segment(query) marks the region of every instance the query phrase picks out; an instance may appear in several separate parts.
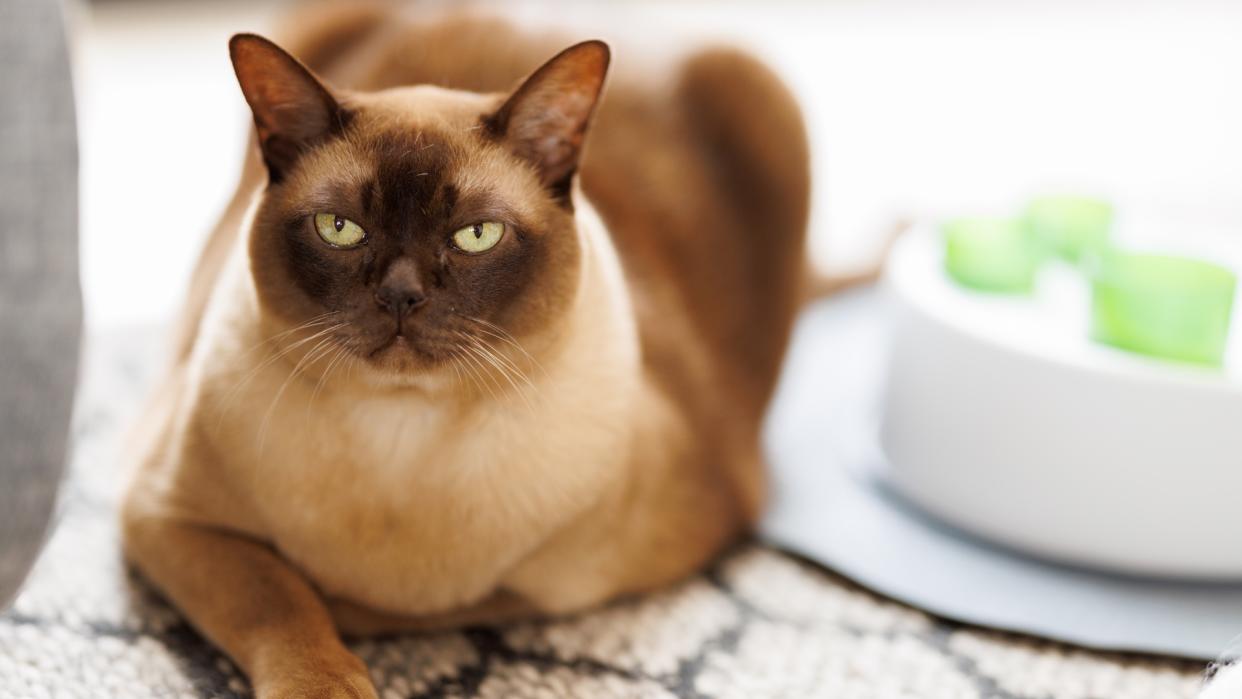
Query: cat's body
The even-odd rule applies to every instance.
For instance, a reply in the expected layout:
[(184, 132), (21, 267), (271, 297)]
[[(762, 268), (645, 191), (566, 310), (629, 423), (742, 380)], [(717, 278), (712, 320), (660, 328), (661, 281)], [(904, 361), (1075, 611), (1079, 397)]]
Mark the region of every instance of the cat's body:
[[(262, 695), (296, 694), (314, 687), (366, 696), (370, 689), (331, 628), (358, 633), (489, 621), (574, 610), (687, 576), (754, 521), (764, 500), (759, 430), (800, 297), (808, 190), (808, 158), (798, 110), (780, 84), (753, 59), (728, 51), (699, 54), (660, 77), (615, 75), (594, 115), (591, 136), (579, 164), (581, 188), (545, 202), (530, 173), (519, 173), (476, 131), (504, 93), (565, 42), (530, 36), (493, 20), (448, 18), (422, 24), (400, 23), (383, 11), (358, 10), (306, 20), (293, 51), (334, 86), (352, 89), (343, 136), (321, 138), (293, 159), (277, 140), (263, 140), (273, 184), (255, 210), (250, 205), (268, 178), (256, 154), (195, 275), (174, 366), (159, 390), (138, 443), (140, 467), (126, 502), (125, 525), (128, 554), (201, 629), (242, 664)], [(476, 348), (421, 371), (422, 355), (403, 355), (402, 311), (396, 311), (396, 345), (367, 354), (317, 351), (348, 304), (316, 321), (317, 300), (346, 287), (328, 267), (350, 258), (383, 286), (419, 275), (436, 279), (452, 312), (472, 294), (503, 299), (504, 313), (470, 323)], [(473, 206), (476, 187), (521, 220), (490, 258), (415, 251), (411, 241), (381, 269), (382, 239), (355, 250), (301, 252), (301, 229), (287, 222), (282, 202), (329, 201), (372, 191), (388, 222), (399, 189), (408, 219)], [(235, 47), (234, 60), (265, 139), (262, 94), (246, 63), (291, 70), (253, 41)], [(575, 49), (555, 85), (603, 73), (591, 46)], [(516, 152), (548, 145), (511, 126), (495, 138)], [(582, 104), (567, 101), (522, 117), (535, 129)], [(560, 167), (559, 151), (536, 151), (537, 174)], [(389, 135), (411, 118), (409, 141)], [(570, 174), (544, 182), (553, 189), (569, 184)], [(307, 172), (331, 174), (331, 189)], [(275, 263), (295, 252), (309, 261)]]

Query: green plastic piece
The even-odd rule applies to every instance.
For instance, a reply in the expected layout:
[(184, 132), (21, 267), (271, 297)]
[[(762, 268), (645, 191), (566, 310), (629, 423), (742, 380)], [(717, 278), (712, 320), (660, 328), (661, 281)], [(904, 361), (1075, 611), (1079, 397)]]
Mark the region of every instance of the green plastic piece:
[(962, 218), (945, 222), (942, 227), (946, 243), (945, 267), (948, 274), (958, 283), (973, 289), (997, 293), (1026, 294), (1032, 291), (1040, 259), (1039, 249), (1027, 226), (1019, 219), (991, 218)]
[(1034, 234), (1049, 251), (1070, 262), (1077, 263), (1089, 257), (1094, 253), (1102, 253), (1107, 247), (1113, 220), (1113, 206), (1105, 201), (1086, 197), (1070, 196), (1045, 196), (1032, 200), (1026, 209), (1025, 216)]
[(1178, 257), (1112, 251), (1100, 256), (1092, 275), (1092, 337), (1098, 341), (1117, 347), (1152, 356), (1218, 367), (1222, 362), (1228, 338), (1237, 275), (1225, 268), (1205, 261)]

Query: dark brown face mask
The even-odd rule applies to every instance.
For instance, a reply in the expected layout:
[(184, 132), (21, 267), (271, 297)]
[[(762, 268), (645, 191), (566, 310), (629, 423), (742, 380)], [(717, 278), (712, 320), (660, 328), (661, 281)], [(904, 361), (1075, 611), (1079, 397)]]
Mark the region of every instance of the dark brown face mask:
[(229, 46), (243, 94), (253, 111), (260, 147), (271, 178), (256, 212), (250, 242), (252, 270), (263, 309), (290, 324), (329, 329), (328, 341), (377, 366), (400, 371), (424, 368), (457, 356), (473, 343), (501, 340), (545, 329), (563, 313), (575, 291), (580, 255), (572, 211), (571, 186), (588, 123), (600, 93), (610, 56), (600, 41), (577, 44), (548, 61), (507, 97), (451, 92), (434, 88), (401, 88), (373, 94), (338, 93), (328, 88), (292, 56), (262, 37), (238, 34)]

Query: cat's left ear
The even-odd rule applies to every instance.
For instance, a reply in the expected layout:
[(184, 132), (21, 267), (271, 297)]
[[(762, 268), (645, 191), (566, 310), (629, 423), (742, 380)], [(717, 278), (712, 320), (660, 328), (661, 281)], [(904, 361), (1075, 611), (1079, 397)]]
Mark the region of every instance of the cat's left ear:
[(572, 180), (590, 119), (600, 95), (610, 60), (610, 49), (603, 41), (593, 40), (571, 46), (552, 58), (523, 82), (498, 111), (484, 121), (492, 134), (506, 143), (514, 152), (534, 165), (540, 174), (542, 182), (558, 197), (567, 201)]
[(230, 56), (243, 94), (252, 111), (263, 155), (273, 181), (279, 181), (301, 155), (343, 128), (348, 116), (328, 89), (303, 64), (270, 40), (254, 34), (237, 34), (229, 42)]

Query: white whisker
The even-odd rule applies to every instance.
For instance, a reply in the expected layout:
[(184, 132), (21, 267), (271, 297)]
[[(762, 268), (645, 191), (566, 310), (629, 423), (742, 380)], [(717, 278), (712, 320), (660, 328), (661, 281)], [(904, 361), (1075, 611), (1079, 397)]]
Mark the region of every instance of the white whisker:
[(281, 398), (293, 380), (305, 369), (324, 356), (334, 347), (333, 338), (329, 336), (321, 340), (305, 354), (295, 365), (274, 396), (260, 424), (259, 431), (259, 451), (262, 452), (265, 441), (267, 429), (271, 418)]
[[(466, 336), (466, 338), (478, 352), (482, 358), (496, 368), (526, 405), (533, 414), (534, 408), (525, 392), (512, 377), (511, 371), (505, 363), (507, 361), (497, 355), (476, 338), (471, 336)], [(528, 385), (534, 385), (527, 380)], [(519, 375), (525, 380), (524, 375)]]
[(506, 330), (486, 320), (479, 318), (462, 314), (457, 314), (461, 317), (480, 326), (482, 332), (508, 344), (517, 350), (546, 377), (547, 372), (534, 356), (515, 338)]
[[(460, 347), (464, 352), (463, 357), (468, 360), (467, 366), (477, 379), (477, 386), (485, 389), (495, 402), (499, 400), (497, 395), (493, 390), (490, 384), (486, 380), (490, 375), (477, 356), (468, 345), (464, 345)], [(474, 371), (477, 367), (477, 373)]]
[[(337, 323), (318, 331), (285, 347), (275, 354), (265, 359), (246, 373), (229, 391), (221, 402), (217, 422), (217, 429), (243, 388), (259, 375), (262, 371), (300, 347), (306, 344), (344, 327), (347, 323)], [(293, 330), (306, 329), (306, 324)]]
[(342, 344), (337, 344), (336, 351), (321, 374), (319, 379), (307, 402), (307, 409), (308, 416), (317, 397), (326, 385), (330, 375), (343, 359), (347, 357), (350, 353), (349, 348)]

